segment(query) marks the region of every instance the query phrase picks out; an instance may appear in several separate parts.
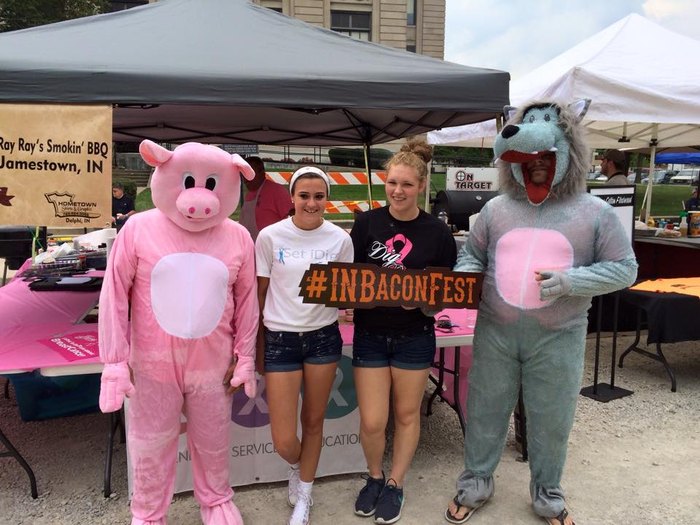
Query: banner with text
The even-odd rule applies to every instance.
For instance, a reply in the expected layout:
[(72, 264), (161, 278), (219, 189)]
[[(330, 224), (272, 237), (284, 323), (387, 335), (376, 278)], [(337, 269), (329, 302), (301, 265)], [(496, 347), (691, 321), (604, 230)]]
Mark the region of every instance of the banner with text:
[(385, 268), (367, 263), (338, 263), (333, 262), (326, 264), (311, 264), (304, 274), (299, 285), (303, 302), (343, 308), (372, 308), (378, 306), (426, 307), (430, 310), (448, 308), (477, 308), (480, 297), (483, 278), (482, 273), (454, 272), (448, 268), (430, 267), (423, 270)]
[(103, 227), (111, 224), (112, 142), (112, 108), (108, 105), (95, 106), (22, 104), (0, 104), (0, 225), (30, 225), (60, 227)]

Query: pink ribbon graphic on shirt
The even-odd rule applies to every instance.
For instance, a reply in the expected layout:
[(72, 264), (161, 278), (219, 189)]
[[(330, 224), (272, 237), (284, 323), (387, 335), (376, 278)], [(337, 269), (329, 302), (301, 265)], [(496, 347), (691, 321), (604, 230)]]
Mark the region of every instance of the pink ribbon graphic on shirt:
[[(396, 265), (402, 264), (403, 259), (411, 252), (412, 248), (412, 242), (405, 237), (404, 234), (397, 234), (386, 242), (386, 246), (394, 253), (398, 253), (399, 257), (392, 263)], [(403, 243), (403, 248), (399, 251), (396, 250), (395, 245), (396, 242), (400, 242)]]

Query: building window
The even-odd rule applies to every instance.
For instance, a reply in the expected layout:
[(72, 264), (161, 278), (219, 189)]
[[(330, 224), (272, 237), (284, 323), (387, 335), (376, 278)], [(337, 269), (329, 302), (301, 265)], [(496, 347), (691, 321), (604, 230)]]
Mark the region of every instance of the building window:
[(414, 44), (407, 44), (406, 47), (406, 51), (416, 53), (416, 45)]
[(371, 13), (365, 12), (355, 12), (331, 11), (331, 29), (335, 31), (359, 40), (366, 41), (371, 41)]
[(407, 0), (407, 26), (416, 26), (416, 6), (417, 0)]

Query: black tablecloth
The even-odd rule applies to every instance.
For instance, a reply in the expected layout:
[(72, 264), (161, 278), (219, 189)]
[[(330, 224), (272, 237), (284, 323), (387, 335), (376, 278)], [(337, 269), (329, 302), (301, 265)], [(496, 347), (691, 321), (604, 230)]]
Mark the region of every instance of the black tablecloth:
[(646, 312), (648, 323), (648, 331), (647, 344), (654, 343), (672, 343), (684, 341), (700, 340), (700, 301), (698, 297), (685, 294), (650, 292), (626, 289), (619, 292), (621, 303), (626, 303), (640, 308)]

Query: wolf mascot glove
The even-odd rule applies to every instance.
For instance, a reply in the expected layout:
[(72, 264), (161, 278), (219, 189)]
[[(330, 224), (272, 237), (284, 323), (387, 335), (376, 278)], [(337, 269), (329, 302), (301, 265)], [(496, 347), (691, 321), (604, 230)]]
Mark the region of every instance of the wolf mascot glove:
[(254, 176), (253, 169), (238, 156), (209, 145), (185, 143), (171, 152), (146, 139), (140, 146), (141, 157), (155, 169), (151, 180), (152, 196), (156, 208), (132, 216), (114, 241), (100, 298), (99, 339), (101, 361), (105, 362), (99, 404), (104, 412), (120, 410), (125, 396), (129, 397), (127, 444), (133, 477), (132, 524), (164, 524), (175, 481), (177, 449), (181, 414), (186, 415), (188, 446), (191, 455), (195, 496), (200, 504), (202, 520), (206, 525), (239, 525), (243, 523), (229, 484), (229, 446), (231, 401), (222, 382), (232, 362), (236, 363), (230, 386), (244, 385), (247, 396), (255, 396), (255, 342), (259, 314), (255, 276), (253, 243), (247, 230), (228, 218), (239, 202), (241, 172), (248, 180)]
[(581, 119), (587, 108), (587, 100), (567, 106), (553, 101), (535, 102), (515, 111), (495, 141), (494, 150), (498, 160), (501, 195), (489, 201), (482, 210), (459, 257), (455, 270), (484, 273), (484, 284), (475, 331), (473, 364), (469, 377), (468, 415), (465, 442), (465, 469), (457, 483), (457, 502), (475, 510), (493, 495), (493, 474), (505, 443), (510, 415), (522, 386), (527, 424), (531, 478), (530, 489), (535, 512), (542, 517), (564, 516), (564, 496), (560, 482), (583, 369), (587, 316), (592, 296), (608, 293), (631, 285), (636, 277), (637, 266), (629, 239), (611, 205), (585, 191), (585, 179), (590, 157), (582, 139)]

